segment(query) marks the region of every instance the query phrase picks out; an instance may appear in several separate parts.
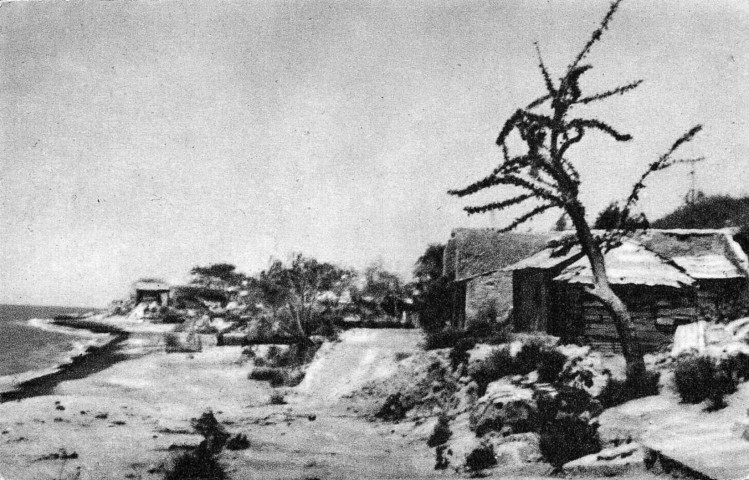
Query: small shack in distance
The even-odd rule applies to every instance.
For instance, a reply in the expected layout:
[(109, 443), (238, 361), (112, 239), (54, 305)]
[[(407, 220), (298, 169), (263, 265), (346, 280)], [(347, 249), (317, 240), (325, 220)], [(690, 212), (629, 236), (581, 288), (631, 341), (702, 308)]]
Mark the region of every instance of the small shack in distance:
[(170, 296), (170, 286), (164, 282), (148, 281), (139, 281), (134, 285), (135, 293), (135, 304), (137, 305), (143, 302), (156, 302), (161, 306), (165, 306), (168, 304)]

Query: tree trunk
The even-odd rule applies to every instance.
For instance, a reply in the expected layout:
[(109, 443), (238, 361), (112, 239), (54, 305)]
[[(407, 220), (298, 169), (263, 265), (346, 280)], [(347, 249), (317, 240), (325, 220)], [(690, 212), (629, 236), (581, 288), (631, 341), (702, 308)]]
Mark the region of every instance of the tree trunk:
[(627, 377), (638, 384), (644, 379), (645, 367), (642, 347), (637, 337), (635, 327), (627, 308), (618, 296), (612, 290), (607, 277), (603, 252), (593, 236), (591, 231), (584, 217), (584, 209), (580, 203), (576, 201), (567, 207), (567, 211), (576, 229), (582, 251), (589, 259), (593, 276), (594, 286), (587, 291), (599, 300), (611, 315), (614, 322), (625, 359), (627, 368)]
[(301, 337), (305, 337), (307, 336), (303, 326), (302, 319), (302, 312), (293, 305), (293, 303), (289, 302), (288, 305), (298, 331), (297, 334)]

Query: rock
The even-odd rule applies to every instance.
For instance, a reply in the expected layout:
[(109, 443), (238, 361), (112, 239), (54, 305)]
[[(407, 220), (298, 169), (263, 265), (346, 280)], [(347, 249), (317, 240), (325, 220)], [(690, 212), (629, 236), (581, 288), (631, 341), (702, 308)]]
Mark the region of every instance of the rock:
[(465, 412), (476, 402), (478, 386), (475, 382), (470, 382), (470, 383), (461, 387), (458, 391), (454, 393), (450, 399), (450, 406), (449, 410), (455, 414)]
[(539, 438), (538, 434), (529, 432), (530, 433), (515, 434), (504, 436), (497, 434), (493, 434), (489, 435), (487, 441), (492, 445), (499, 465), (508, 466), (520, 466), (527, 463), (534, 463), (543, 459), (539, 447)]
[(481, 436), (490, 431), (499, 431), (504, 427), (509, 427), (512, 433), (518, 433), (528, 431), (532, 426), (532, 422), (537, 409), (532, 390), (509, 384), (503, 380), (489, 384), (486, 394), (478, 402), (471, 413), (471, 425), (477, 435)]
[(567, 463), (563, 467), (565, 474), (575, 476), (612, 476), (646, 471), (645, 460), (645, 456), (642, 447), (636, 443), (629, 443), (580, 458)]
[(738, 422), (737, 422), (732, 426), (731, 431), (732, 434), (745, 440), (749, 441), (749, 419), (744, 419)]
[(477, 449), (482, 447), (481, 441), (473, 435), (464, 433), (463, 435), (453, 436), (448, 443), (444, 445), (445, 448), (439, 449), (442, 451), (441, 458), (437, 462), (441, 461), (443, 465), (448, 466), (456, 470), (460, 470), (465, 466), (468, 455)]

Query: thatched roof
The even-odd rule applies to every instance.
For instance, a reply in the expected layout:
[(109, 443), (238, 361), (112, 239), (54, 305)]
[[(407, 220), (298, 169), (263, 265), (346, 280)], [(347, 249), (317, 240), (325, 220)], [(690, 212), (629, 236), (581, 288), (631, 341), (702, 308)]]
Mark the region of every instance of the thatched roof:
[(692, 277), (698, 279), (722, 279), (743, 277), (749, 275), (749, 262), (745, 253), (733, 238), (735, 233), (734, 229), (706, 230), (671, 229), (673, 230), (649, 230), (636, 236), (638, 241), (649, 249), (664, 257), (671, 259), (682, 268)]
[(137, 282), (135, 285), (135, 289), (139, 291), (153, 291), (158, 292), (169, 291), (170, 287), (168, 284), (160, 282)]
[(565, 262), (571, 261), (583, 255), (580, 247), (576, 245), (566, 249), (562, 247), (548, 247), (533, 255), (504, 268), (505, 271), (510, 271), (528, 269), (550, 269)]
[[(658, 286), (666, 286), (676, 288), (693, 285), (696, 281), (684, 272), (680, 267), (651, 251), (636, 241), (628, 239), (623, 241), (622, 244), (606, 252), (605, 257), (607, 275), (610, 283), (615, 284)], [(593, 284), (593, 277), (588, 257), (582, 257), (564, 270), (553, 280), (574, 283)]]
[(449, 276), (454, 275), (455, 281), (463, 281), (500, 270), (543, 249), (551, 239), (556, 238), (559, 234), (549, 233), (502, 233), (495, 229), (474, 229), (463, 228), (454, 230), (445, 250), (445, 274)]

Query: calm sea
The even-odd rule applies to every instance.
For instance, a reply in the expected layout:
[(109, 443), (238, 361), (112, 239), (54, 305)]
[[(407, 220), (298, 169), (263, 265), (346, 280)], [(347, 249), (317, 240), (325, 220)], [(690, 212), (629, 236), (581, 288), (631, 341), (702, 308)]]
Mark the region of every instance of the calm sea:
[(61, 333), (47, 331), (26, 325), (26, 321), (32, 318), (52, 318), (57, 315), (79, 313), (91, 310), (83, 308), (36, 306), (0, 305), (0, 376), (11, 375), (27, 371), (50, 367), (58, 364), (73, 347), (73, 343), (78, 337)]

